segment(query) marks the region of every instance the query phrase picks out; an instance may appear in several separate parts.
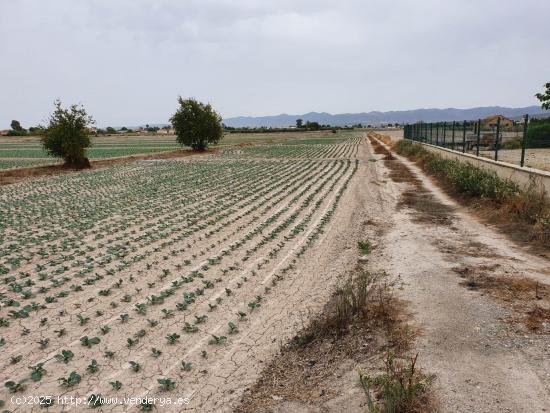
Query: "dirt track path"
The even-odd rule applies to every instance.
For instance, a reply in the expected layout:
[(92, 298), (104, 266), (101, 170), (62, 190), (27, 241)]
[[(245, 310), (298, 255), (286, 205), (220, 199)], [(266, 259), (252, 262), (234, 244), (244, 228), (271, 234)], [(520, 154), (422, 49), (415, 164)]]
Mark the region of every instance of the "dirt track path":
[[(403, 202), (403, 194), (411, 195), (411, 183), (392, 181), (386, 161), (375, 162), (376, 177), (372, 181), (380, 191), (378, 198), (383, 204), (376, 207), (386, 212), (386, 221), (383, 227), (384, 232), (373, 258), (373, 264), (395, 276), (399, 276), (406, 284), (399, 294), (408, 301), (414, 324), (420, 328), (421, 334), (416, 343), (420, 363), (426, 371), (437, 375), (436, 391), (441, 400), (443, 412), (541, 412), (550, 410), (550, 341), (546, 325), (546, 334), (530, 332), (521, 322), (509, 322), (510, 319), (521, 318), (527, 310), (493, 298), (492, 291), (466, 289), (464, 277), (493, 277), (500, 283), (513, 277), (524, 277), (548, 285), (550, 278), (548, 261), (520, 250), (502, 235), (476, 220), (438, 189), (413, 165), (403, 158), (398, 157), (418, 178), (434, 204), (411, 203)], [(540, 300), (541, 305), (548, 305), (549, 296)], [(446, 217), (437, 217), (437, 209), (443, 210)]]

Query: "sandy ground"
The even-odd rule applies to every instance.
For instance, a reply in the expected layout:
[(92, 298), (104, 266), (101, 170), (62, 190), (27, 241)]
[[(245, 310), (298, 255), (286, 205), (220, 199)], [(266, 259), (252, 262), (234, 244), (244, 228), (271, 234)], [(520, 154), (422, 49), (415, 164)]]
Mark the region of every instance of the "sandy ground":
[[(525, 158), (525, 166), (543, 170), (550, 171), (550, 149), (526, 149)], [(518, 165), (520, 164), (521, 154), (521, 149), (516, 149), (512, 150), (508, 149), (509, 150), (500, 150), (498, 156), (500, 161)], [(480, 155), (494, 160), (494, 151), (481, 151)]]

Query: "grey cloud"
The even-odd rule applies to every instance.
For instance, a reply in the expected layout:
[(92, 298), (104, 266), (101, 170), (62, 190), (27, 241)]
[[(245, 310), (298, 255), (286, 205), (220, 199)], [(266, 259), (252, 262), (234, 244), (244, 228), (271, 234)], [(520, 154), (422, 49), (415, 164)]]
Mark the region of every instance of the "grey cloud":
[(537, 103), (533, 96), (550, 78), (550, 24), (550, 3), (546, 0), (499, 1), (495, 0), (407, 0), (273, 1), (249, 0), (116, 0), (0, 0), (0, 87), (0, 129), (7, 127), (13, 117), (29, 126), (45, 119), (58, 96), (67, 103), (83, 102), (101, 125), (125, 125), (165, 122), (173, 111), (179, 94), (209, 101), (225, 116), (300, 113), (311, 111), (348, 112), (434, 107), (495, 105), (522, 106)]

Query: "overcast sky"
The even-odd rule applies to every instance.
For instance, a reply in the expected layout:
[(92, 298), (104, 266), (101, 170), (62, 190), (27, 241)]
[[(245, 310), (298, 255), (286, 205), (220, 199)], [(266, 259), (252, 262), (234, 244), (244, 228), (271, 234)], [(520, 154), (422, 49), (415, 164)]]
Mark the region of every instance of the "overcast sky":
[(0, 129), (9, 127), (10, 119), (19, 119), (25, 127), (46, 121), (58, 96), (65, 104), (82, 102), (100, 126), (118, 126), (166, 122), (175, 109), (177, 96), (192, 96), (211, 103), (225, 118), (240, 115), (299, 114), (311, 111), (324, 111), (333, 113), (412, 109), (425, 107), (522, 106), (538, 104), (534, 96), (550, 78), (550, 0), (136, 0), (0, 0)]

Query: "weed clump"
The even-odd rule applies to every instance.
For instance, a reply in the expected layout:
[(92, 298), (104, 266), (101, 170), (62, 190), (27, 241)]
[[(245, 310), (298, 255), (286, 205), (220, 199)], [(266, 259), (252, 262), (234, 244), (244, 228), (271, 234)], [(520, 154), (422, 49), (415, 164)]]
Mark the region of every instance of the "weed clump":
[(368, 409), (372, 413), (393, 413), (426, 412), (435, 410), (434, 401), (430, 398), (429, 389), (435, 376), (425, 376), (416, 366), (418, 354), (410, 360), (400, 359), (389, 353), (385, 362), (385, 372), (373, 377), (359, 370), (359, 380), (366, 396)]

